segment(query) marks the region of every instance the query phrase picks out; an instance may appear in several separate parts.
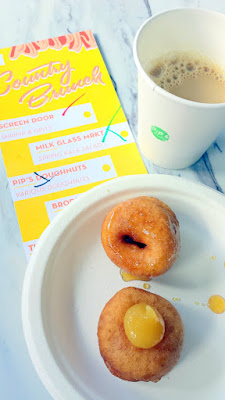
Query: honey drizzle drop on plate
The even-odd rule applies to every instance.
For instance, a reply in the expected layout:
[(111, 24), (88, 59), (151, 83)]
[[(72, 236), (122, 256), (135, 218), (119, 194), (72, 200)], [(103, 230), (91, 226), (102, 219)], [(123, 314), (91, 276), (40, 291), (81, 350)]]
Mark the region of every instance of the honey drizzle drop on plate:
[(225, 309), (225, 300), (222, 296), (218, 295), (212, 295), (209, 299), (207, 305), (210, 309), (212, 311), (217, 314), (221, 314), (224, 313)]
[(144, 283), (143, 286), (144, 289), (149, 289), (150, 287), (151, 286), (147, 283)]
[(135, 275), (127, 273), (126, 271), (122, 270), (120, 270), (120, 272), (122, 279), (126, 282), (136, 280), (144, 281), (148, 281), (151, 279), (147, 278), (139, 277)]

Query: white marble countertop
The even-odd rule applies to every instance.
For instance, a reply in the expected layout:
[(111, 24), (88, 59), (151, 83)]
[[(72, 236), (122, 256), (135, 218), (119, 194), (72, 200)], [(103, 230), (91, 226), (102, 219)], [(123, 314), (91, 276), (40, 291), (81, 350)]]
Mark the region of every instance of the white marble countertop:
[[(110, 74), (116, 85), (117, 92), (133, 132), (137, 135), (137, 74), (132, 55), (132, 44), (135, 33), (140, 25), (153, 14), (169, 8), (183, 7), (200, 7), (225, 12), (225, 0), (117, 0), (113, 2), (108, 0), (1, 0), (0, 29), (0, 48), (87, 29), (91, 29), (94, 33)], [(20, 308), (23, 279), (26, 268), (26, 262), (15, 211), (8, 186), (2, 158), (0, 158), (0, 250), (1, 257), (0, 268), (1, 277), (0, 282), (0, 400), (50, 400), (50, 396), (39, 380), (30, 360), (23, 335)], [(225, 134), (221, 134), (200, 161), (191, 167), (183, 170), (166, 170), (147, 162), (149, 173), (163, 173), (177, 175), (203, 183), (225, 193)]]

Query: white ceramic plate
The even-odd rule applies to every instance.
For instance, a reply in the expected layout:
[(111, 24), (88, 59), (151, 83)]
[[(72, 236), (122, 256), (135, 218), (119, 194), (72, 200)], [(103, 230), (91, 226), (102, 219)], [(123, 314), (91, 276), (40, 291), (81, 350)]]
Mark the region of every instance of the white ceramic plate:
[[(210, 400), (224, 400), (225, 386), (225, 348), (224, 344), (225, 322), (225, 314), (216, 315), (205, 305), (212, 294), (225, 295), (225, 198), (220, 194), (204, 186), (172, 176), (146, 175), (137, 175), (112, 180), (87, 192), (65, 209), (49, 226), (41, 237), (28, 267), (24, 284), (22, 304), (23, 323), (26, 340), (33, 363), (42, 381), (55, 400), (111, 400), (118, 399), (141, 400), (195, 400), (199, 399)], [(185, 345), (179, 362), (175, 368), (158, 383), (126, 382), (111, 375), (100, 356), (97, 339), (97, 327), (99, 315), (105, 304), (118, 290), (128, 286), (143, 287), (143, 282), (134, 281), (126, 284), (121, 278), (119, 270), (107, 257), (101, 244), (100, 236), (103, 219), (110, 208), (123, 200), (142, 195), (155, 196), (168, 204), (174, 211), (179, 219), (181, 232), (181, 250), (179, 258), (170, 271), (164, 275), (150, 282), (150, 290), (164, 297), (173, 303), (180, 313), (185, 326)], [(173, 301), (174, 296), (181, 301)]]

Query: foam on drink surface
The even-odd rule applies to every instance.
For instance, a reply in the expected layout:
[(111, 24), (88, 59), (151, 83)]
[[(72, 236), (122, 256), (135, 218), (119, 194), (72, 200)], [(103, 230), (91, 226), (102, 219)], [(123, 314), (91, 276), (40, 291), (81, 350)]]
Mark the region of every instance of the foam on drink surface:
[(205, 56), (197, 54), (182, 52), (177, 53), (173, 52), (154, 60), (149, 70), (149, 74), (152, 80), (159, 86), (169, 92), (185, 99), (205, 103), (221, 103), (225, 102), (225, 70), (217, 64), (213, 63), (210, 59)]

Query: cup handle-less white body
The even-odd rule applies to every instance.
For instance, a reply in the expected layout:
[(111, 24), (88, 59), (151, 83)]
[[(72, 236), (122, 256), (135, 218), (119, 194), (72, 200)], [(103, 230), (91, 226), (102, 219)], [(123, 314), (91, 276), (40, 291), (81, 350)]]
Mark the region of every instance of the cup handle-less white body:
[(219, 65), (225, 68), (225, 15), (207, 10), (186, 8), (167, 11), (152, 17), (143, 24), (136, 35), (134, 43), (134, 57), (138, 71), (138, 140), (140, 148), (144, 155), (154, 163), (165, 168), (177, 169), (188, 167), (198, 160), (225, 127), (225, 103), (214, 104), (198, 103), (180, 98), (166, 91), (155, 84), (148, 75), (152, 60), (174, 51), (185, 51), (199, 53), (206, 56)]

